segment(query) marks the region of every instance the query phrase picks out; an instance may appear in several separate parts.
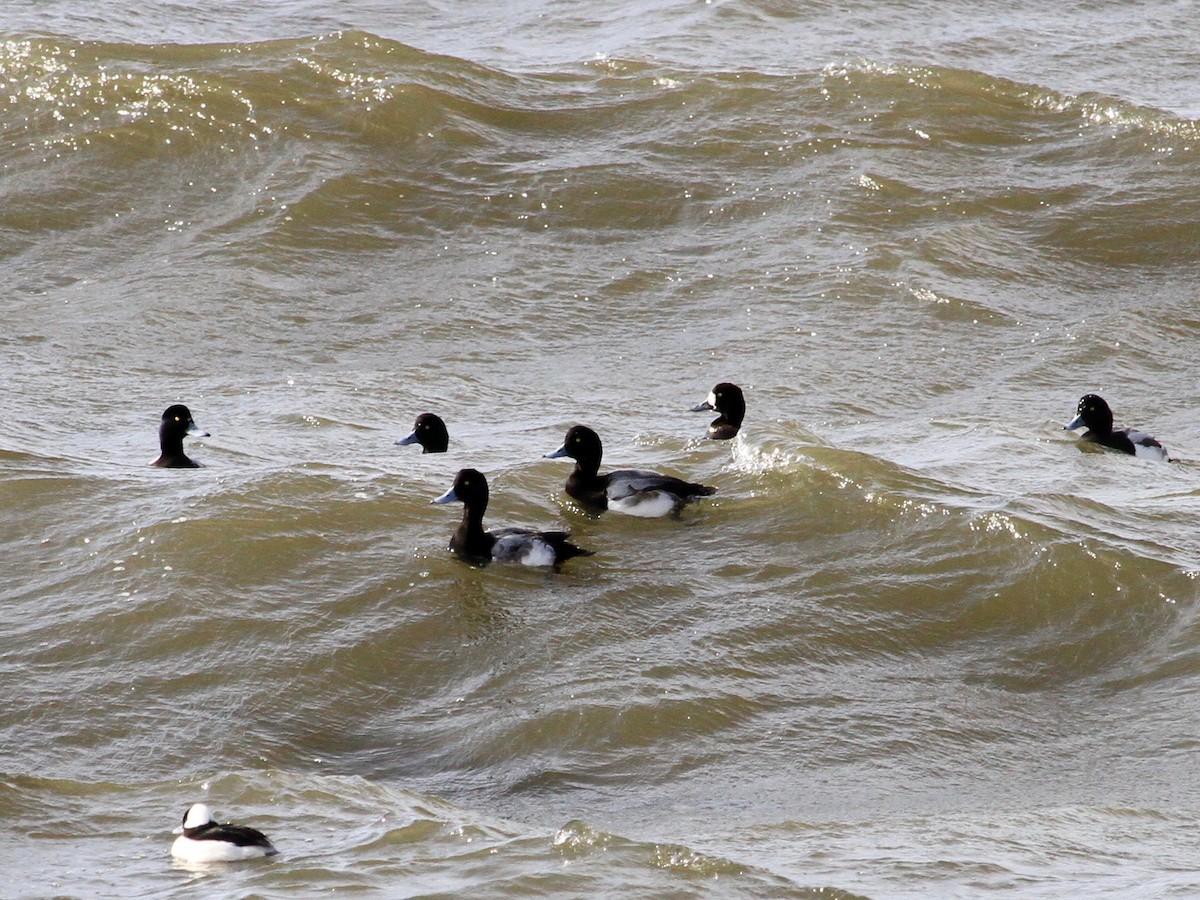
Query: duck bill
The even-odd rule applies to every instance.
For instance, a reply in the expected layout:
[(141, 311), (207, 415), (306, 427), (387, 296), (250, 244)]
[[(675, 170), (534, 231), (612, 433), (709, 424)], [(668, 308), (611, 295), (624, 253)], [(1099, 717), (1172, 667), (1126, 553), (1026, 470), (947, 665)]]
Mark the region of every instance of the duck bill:
[(1063, 426), (1064, 430), (1073, 431), (1083, 426), (1084, 423), (1082, 415), (1077, 415), (1073, 420)]
[(434, 504), (445, 504), (455, 501), (459, 499), (453, 487), (451, 487), (447, 492), (431, 501)]
[(544, 455), (544, 458), (560, 458), (568, 455), (567, 447), (565, 444), (553, 452)]
[(716, 400), (717, 400), (715, 391), (710, 391), (704, 402), (691, 408), (691, 412), (710, 411), (716, 411)]
[(205, 431), (201, 431), (194, 421), (195, 420), (189, 420), (186, 431), (188, 434), (198, 438), (209, 437), (209, 433)]
[(409, 445), (417, 443), (418, 439), (416, 431), (414, 431), (407, 436), (399, 440), (395, 441), (395, 445)]

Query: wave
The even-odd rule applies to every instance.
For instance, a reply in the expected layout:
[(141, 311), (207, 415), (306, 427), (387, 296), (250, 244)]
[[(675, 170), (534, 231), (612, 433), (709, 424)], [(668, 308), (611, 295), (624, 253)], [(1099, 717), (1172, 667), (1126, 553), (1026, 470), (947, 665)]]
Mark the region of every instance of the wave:
[[(963, 227), (932, 236), (926, 251), (966, 270), (983, 263), (1011, 282), (1030, 275), (1022, 256), (991, 239), (997, 229), (1039, 240), (1064, 261), (1197, 260), (1185, 226), (1199, 215), (1194, 167), (1184, 164), (1195, 153), (1198, 123), (1111, 98), (1073, 96), (972, 71), (856, 62), (789, 74), (691, 69), (639, 60), (598, 59), (551, 72), (513, 74), (349, 30), (301, 40), (211, 45), (129, 45), (13, 37), (0, 44), (0, 68), (8, 77), (14, 99), (0, 114), (10, 178), (0, 224), (31, 240), (42, 232), (85, 231), (105, 242), (157, 232), (162, 241), (199, 240), (208, 254), (250, 242), (273, 251), (259, 256), (262, 265), (285, 272), (301, 254), (334, 259), (333, 244), (364, 253), (388, 248), (401, 238), (447, 235), (472, 225), (604, 242), (646, 232), (669, 232), (682, 253), (711, 245), (721, 230), (757, 223), (765, 239), (796, 215), (796, 180), (833, 179), (859, 152), (874, 150), (875, 166), (859, 174), (860, 203), (850, 196), (840, 216), (847, 224), (875, 226), (881, 257), (900, 235), (956, 207), (965, 216)], [(948, 196), (940, 167), (882, 168), (889, 147), (901, 155), (978, 157), (979, 177)], [(1060, 183), (1063, 169), (1084, 158), (1113, 172), (1106, 185)], [(1033, 177), (1024, 187), (996, 174), (996, 153), (1020, 160)]]
[(1049, 123), (1085, 124), (1139, 132), (1145, 136), (1173, 141), (1178, 149), (1189, 148), (1200, 139), (1200, 122), (1118, 98), (1091, 93), (1073, 94), (1040, 85), (1019, 82), (978, 71), (939, 66), (885, 63), (862, 60), (830, 64), (822, 70), (830, 91), (857, 91), (864, 101), (888, 100), (896, 104), (895, 115), (903, 117), (905, 103), (932, 102), (940, 120), (960, 122), (960, 132), (937, 136), (941, 139), (959, 139), (968, 144), (985, 145), (1003, 140), (1027, 141), (1029, 136), (997, 130), (996, 123), (1036, 121), (1028, 114), (1051, 113)]
[[(395, 892), (398, 884), (413, 895), (442, 894), (575, 893), (602, 880), (607, 894), (679, 893), (680, 879), (733, 882), (746, 897), (851, 898), (855, 895), (825, 886), (808, 886), (755, 865), (669, 841), (643, 840), (601, 830), (581, 819), (572, 819), (556, 829), (496, 817), (442, 798), (350, 776), (248, 770), (243, 772), (214, 771), (200, 780), (85, 782), (0, 772), (0, 810), (17, 834), (37, 840), (36, 864), (11, 861), (8, 888), (18, 893), (37, 893), (50, 866), (58, 884), (87, 887), (87, 893), (117, 893), (135, 877), (165, 885), (160, 895), (172, 896), (183, 882), (192, 887), (220, 879), (222, 891), (253, 884), (255, 893), (282, 894), (319, 885), (326, 889)], [(173, 864), (175, 879), (162, 872), (175, 827), (188, 803), (208, 802), (219, 820), (241, 822), (264, 831), (281, 852), (277, 860), (261, 865), (230, 868)], [(120, 866), (94, 865), (97, 855), (120, 859)]]
[[(628, 149), (659, 150), (673, 166), (690, 155), (741, 158), (747, 165), (776, 153), (831, 150), (856, 136), (833, 132), (819, 121), (847, 102), (868, 113), (860, 140), (872, 133), (909, 143), (949, 141), (982, 149), (1004, 144), (1054, 145), (1082, 122), (1117, 134), (1136, 132), (1159, 161), (1165, 153), (1192, 149), (1200, 138), (1200, 123), (1113, 97), (1077, 95), (968, 70), (855, 61), (789, 74), (693, 69), (642, 60), (603, 57), (554, 72), (512, 74), (464, 60), (423, 51), (363, 32), (345, 31), (304, 39), (241, 44), (137, 45), (12, 36), (0, 43), (0, 65), (11, 85), (12, 99), (4, 114), (4, 133), (13, 146), (38, 153), (106, 147), (177, 155), (201, 147), (232, 152), (279, 137), (359, 142), (394, 151), (436, 136), (468, 152), (491, 131), (578, 140), (608, 136), (620, 119), (648, 123), (674, 108), (694, 140), (657, 143), (653, 127), (646, 140), (613, 148), (617, 159)], [(818, 121), (805, 128), (806, 113), (817, 113)], [(653, 151), (633, 156), (653, 160)]]

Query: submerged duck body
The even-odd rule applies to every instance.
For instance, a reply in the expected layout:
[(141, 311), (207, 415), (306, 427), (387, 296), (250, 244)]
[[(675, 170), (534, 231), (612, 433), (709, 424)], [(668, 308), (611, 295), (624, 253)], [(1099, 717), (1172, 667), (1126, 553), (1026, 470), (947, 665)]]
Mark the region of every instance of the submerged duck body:
[(416, 418), (412, 432), (408, 436), (394, 442), (398, 445), (420, 444), (422, 448), (422, 453), (440, 453), (447, 452), (449, 440), (448, 430), (443, 420), (434, 413), (422, 413)]
[(163, 413), (159, 428), (160, 456), (151, 464), (154, 466), (172, 468), (197, 468), (202, 466), (188, 457), (183, 450), (183, 440), (189, 433), (201, 437), (208, 437), (208, 433), (199, 430), (187, 406), (180, 404), (176, 404), (167, 408)]
[(464, 504), (463, 517), (448, 546), (460, 558), (471, 563), (484, 564), (491, 562), (515, 562), (528, 566), (556, 566), (574, 557), (593, 555), (590, 551), (571, 544), (567, 531), (539, 531), (514, 527), (485, 531), (481, 522), (489, 501), (489, 488), (485, 476), (475, 469), (461, 469), (450, 490), (432, 502), (441, 504), (458, 501)]
[(730, 440), (738, 434), (746, 412), (745, 400), (742, 390), (735, 384), (724, 382), (718, 384), (712, 389), (704, 402), (692, 408), (692, 412), (707, 411), (715, 411), (719, 413), (718, 417), (711, 422), (708, 428), (707, 437), (714, 440)]
[(181, 827), (175, 830), (181, 835), (173, 842), (171, 853), (175, 858), (192, 863), (201, 863), (242, 860), (272, 855), (278, 852), (262, 832), (246, 826), (218, 823), (214, 820), (210, 809), (206, 804), (198, 803), (189, 806), (184, 815)]
[(567, 494), (584, 505), (596, 511), (611, 510), (629, 515), (644, 517), (659, 517), (678, 512), (688, 502), (717, 493), (716, 488), (651, 471), (637, 470), (617, 470), (601, 475), (599, 469), (603, 451), (600, 439), (593, 430), (585, 426), (574, 426), (567, 433), (563, 444), (557, 451), (547, 454), (548, 458), (568, 457), (575, 460), (575, 467), (565, 485)]
[(1152, 436), (1132, 428), (1114, 429), (1112, 412), (1106, 401), (1097, 395), (1088, 393), (1079, 400), (1076, 417), (1064, 426), (1065, 430), (1073, 431), (1085, 426), (1087, 430), (1082, 436), (1083, 440), (1096, 443), (1135, 456), (1163, 461), (1171, 461), (1166, 448)]

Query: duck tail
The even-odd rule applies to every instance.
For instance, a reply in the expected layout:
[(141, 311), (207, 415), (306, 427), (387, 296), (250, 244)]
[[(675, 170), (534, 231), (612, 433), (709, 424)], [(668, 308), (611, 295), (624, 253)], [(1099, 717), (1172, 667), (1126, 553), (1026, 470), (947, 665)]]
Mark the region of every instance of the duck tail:
[(569, 532), (549, 532), (542, 534), (554, 549), (559, 563), (571, 558), (582, 556), (593, 556), (594, 552), (569, 542)]

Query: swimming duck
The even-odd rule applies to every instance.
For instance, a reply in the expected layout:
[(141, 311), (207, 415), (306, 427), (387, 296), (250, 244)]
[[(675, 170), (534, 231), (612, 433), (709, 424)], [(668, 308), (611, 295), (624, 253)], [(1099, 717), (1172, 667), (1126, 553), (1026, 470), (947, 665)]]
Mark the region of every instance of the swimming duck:
[(181, 826), (174, 831), (181, 835), (174, 841), (171, 851), (174, 857), (192, 863), (202, 863), (241, 860), (272, 855), (278, 852), (265, 835), (257, 830), (246, 826), (216, 823), (207, 804), (198, 803), (189, 806), (184, 815)]
[(445, 423), (440, 417), (432, 413), (422, 413), (416, 418), (413, 430), (408, 436), (395, 442), (398, 445), (409, 445), (418, 442), (422, 447), (422, 453), (441, 453), (447, 451), (449, 438)]
[(489, 531), (483, 530), (482, 521), (489, 499), (489, 488), (485, 476), (476, 469), (459, 470), (451, 489), (431, 502), (441, 504), (457, 501), (464, 503), (464, 511), (460, 525), (450, 540), (449, 547), (459, 558), (472, 563), (503, 562), (517, 562), (529, 566), (556, 566), (574, 557), (592, 555), (592, 551), (585, 550), (569, 542), (569, 533), (564, 531), (539, 532), (529, 529), (512, 527)]
[(1129, 428), (1114, 430), (1112, 412), (1104, 399), (1094, 394), (1087, 394), (1079, 400), (1076, 417), (1064, 426), (1065, 430), (1073, 431), (1083, 426), (1088, 427), (1082, 439), (1140, 457), (1170, 462), (1167, 450), (1154, 438), (1142, 432)]
[(198, 437), (209, 437), (208, 433), (199, 431), (187, 406), (180, 404), (176, 404), (167, 408), (163, 413), (159, 428), (160, 448), (160, 456), (151, 464), (160, 467), (172, 467), (195, 468), (201, 465), (188, 457), (183, 450), (183, 438), (188, 434), (194, 434)]
[(546, 456), (548, 458), (570, 457), (575, 460), (575, 468), (566, 481), (566, 494), (595, 511), (608, 509), (633, 516), (658, 517), (677, 512), (690, 501), (717, 493), (715, 488), (650, 471), (632, 470), (616, 470), (604, 475), (598, 473), (603, 451), (600, 437), (590, 428), (578, 424), (568, 430), (562, 447)]
[(746, 408), (743, 392), (737, 385), (723, 381), (714, 387), (704, 402), (692, 408), (693, 412), (710, 410), (719, 412), (719, 416), (709, 424), (707, 437), (716, 440), (730, 440), (738, 434), (745, 415)]

